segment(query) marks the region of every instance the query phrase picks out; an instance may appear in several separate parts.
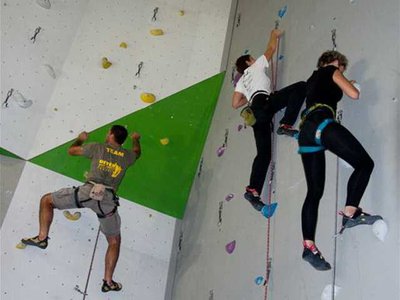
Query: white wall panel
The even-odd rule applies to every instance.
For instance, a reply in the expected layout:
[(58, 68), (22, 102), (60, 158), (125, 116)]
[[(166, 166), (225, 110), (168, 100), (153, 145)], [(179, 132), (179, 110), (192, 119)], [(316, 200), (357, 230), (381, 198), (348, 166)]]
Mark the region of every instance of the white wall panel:
[[(375, 168), (360, 206), (368, 212), (382, 214), (389, 227), (389, 233), (384, 243), (377, 240), (369, 226), (349, 229), (337, 241), (337, 255), (335, 284), (342, 288), (336, 299), (399, 299), (400, 292), (399, 229), (399, 207), (397, 199), (399, 192), (399, 136), (396, 130), (399, 125), (399, 65), (400, 10), (398, 1), (377, 2), (373, 1), (303, 1), (239, 1), (240, 26), (234, 28), (228, 71), (233, 67), (235, 60), (247, 50), (254, 56), (262, 55), (279, 10), (287, 4), (287, 14), (279, 21), (285, 32), (280, 44), (280, 53), (284, 57), (279, 63), (278, 88), (300, 80), (306, 80), (314, 69), (318, 58), (323, 51), (333, 48), (331, 30), (336, 29), (337, 48), (349, 58), (350, 66), (346, 73), (349, 78), (357, 80), (361, 85), (361, 98), (356, 102), (344, 97), (338, 109), (343, 109), (343, 124), (353, 132), (375, 161)], [(202, 175), (195, 181), (182, 225), (182, 247), (178, 254), (178, 260), (173, 299), (264, 299), (264, 289), (255, 285), (254, 279), (265, 272), (266, 240), (266, 221), (251, 208), (242, 195), (247, 184), (255, 149), (252, 129), (236, 131), (240, 121), (239, 112), (231, 109), (232, 83), (227, 75), (203, 155)], [(267, 299), (320, 299), (324, 288), (333, 282), (333, 272), (318, 272), (302, 260), (301, 208), (306, 194), (306, 184), (296, 141), (285, 137), (278, 137), (276, 141), (276, 182), (272, 200), (280, 203), (271, 222), (271, 244), (272, 270)], [(316, 241), (326, 259), (333, 264), (335, 251), (335, 218), (340, 224), (341, 219), (335, 210), (336, 198), (336, 157), (327, 153), (327, 167), (325, 192), (320, 206)], [(347, 181), (352, 171), (343, 162), (339, 162), (338, 201), (339, 210), (344, 205)], [(222, 157), (217, 157), (216, 150), (224, 143), (224, 134), (229, 129), (228, 147)], [(225, 252), (225, 243), (233, 239), (237, 242), (236, 251), (230, 255)], [(221, 226), (217, 226), (221, 200), (223, 205)], [(224, 199), (229, 192), (236, 196), (228, 203)], [(278, 112), (276, 120), (283, 115)]]

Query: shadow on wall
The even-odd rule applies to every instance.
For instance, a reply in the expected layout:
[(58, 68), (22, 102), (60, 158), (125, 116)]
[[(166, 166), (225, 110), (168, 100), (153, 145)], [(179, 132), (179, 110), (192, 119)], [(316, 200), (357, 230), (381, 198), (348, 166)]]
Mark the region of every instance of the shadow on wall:
[(192, 194), (190, 197), (190, 201), (188, 201), (185, 213), (184, 222), (182, 226), (181, 232), (183, 232), (181, 246), (181, 250), (178, 250), (177, 267), (177, 272), (175, 276), (175, 281), (176, 281), (185, 276), (186, 272), (192, 265), (196, 265), (201, 252), (202, 252), (202, 243), (200, 237), (200, 232), (199, 228), (203, 228), (202, 224), (204, 220), (203, 216), (206, 216), (206, 208), (205, 201), (201, 201), (208, 195), (208, 191), (213, 174), (213, 169), (203, 169), (200, 175), (195, 180), (192, 189)]
[[(382, 103), (385, 99), (379, 99), (379, 93), (375, 78), (364, 78), (367, 73), (368, 63), (364, 58), (354, 63), (350, 63), (350, 68), (346, 77), (350, 80), (356, 80), (360, 85), (361, 91), (359, 100), (354, 101), (348, 99), (343, 99), (343, 114), (344, 124), (360, 142), (375, 162), (375, 168), (371, 176), (371, 179), (367, 188), (371, 195), (370, 199), (380, 199), (381, 195), (379, 194), (380, 188), (384, 183), (384, 177), (381, 171), (379, 162), (384, 154), (381, 149), (384, 148), (375, 146), (377, 138), (381, 131), (376, 121), (370, 117), (377, 114), (371, 112), (376, 112), (383, 108)], [(371, 209), (377, 212), (381, 210), (378, 202), (371, 203)], [(348, 176), (341, 180), (348, 181)], [(373, 148), (374, 152), (370, 152)]]

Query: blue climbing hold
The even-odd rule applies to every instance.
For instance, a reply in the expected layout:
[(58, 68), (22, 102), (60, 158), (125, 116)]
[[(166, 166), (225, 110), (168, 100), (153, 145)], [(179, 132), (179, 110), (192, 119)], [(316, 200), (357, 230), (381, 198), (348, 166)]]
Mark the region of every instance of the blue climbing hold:
[(281, 60), (285, 59), (284, 58), (284, 55), (279, 55), (278, 59)]
[(258, 285), (260, 286), (265, 284), (266, 282), (266, 281), (263, 276), (259, 276), (255, 278), (255, 282), (257, 286)]
[(278, 204), (276, 202), (274, 203), (268, 204), (263, 207), (261, 211), (261, 212), (264, 217), (268, 218), (272, 217), (276, 209)]
[(299, 138), (299, 133), (298, 132), (294, 134), (293, 137), (294, 139), (298, 140)]
[(287, 5), (284, 6), (284, 7), (279, 10), (278, 15), (280, 18), (283, 18), (287, 11)]

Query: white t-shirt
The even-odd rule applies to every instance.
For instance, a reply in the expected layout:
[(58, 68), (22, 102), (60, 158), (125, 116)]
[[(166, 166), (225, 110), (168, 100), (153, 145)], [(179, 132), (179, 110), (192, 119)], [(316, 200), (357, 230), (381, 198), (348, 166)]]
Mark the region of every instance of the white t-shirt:
[(245, 69), (244, 73), (237, 83), (236, 88), (235, 86), (235, 91), (244, 94), (247, 99), (251, 102), (251, 96), (257, 91), (264, 91), (268, 94), (272, 93), (271, 92), (271, 80), (267, 75), (267, 71), (269, 64), (265, 56), (261, 55), (249, 68)]

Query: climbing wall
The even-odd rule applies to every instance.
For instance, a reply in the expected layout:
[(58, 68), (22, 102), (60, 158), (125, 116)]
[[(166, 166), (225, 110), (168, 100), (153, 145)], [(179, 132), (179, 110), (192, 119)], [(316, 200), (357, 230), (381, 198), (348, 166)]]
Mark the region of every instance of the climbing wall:
[(1, 93), (1, 143), (0, 147), (2, 178), (6, 171), (10, 178), (1, 181), (2, 197), (1, 258), (1, 299), (31, 298), (106, 299), (108, 295), (101, 295), (100, 287), (103, 276), (106, 241), (98, 231), (98, 223), (94, 214), (85, 210), (78, 221), (69, 221), (57, 210), (50, 235), (50, 246), (44, 251), (33, 249), (17, 250), (15, 246), (20, 238), (37, 234), (38, 205), (41, 195), (64, 186), (78, 185), (83, 182), (87, 164), (78, 158), (68, 157), (66, 149), (81, 131), (89, 131), (92, 141), (103, 141), (109, 125), (120, 122), (131, 132), (137, 129), (142, 135), (143, 156), (127, 174), (126, 183), (121, 186), (122, 250), (114, 278), (124, 284), (124, 291), (114, 296), (118, 299), (163, 299), (169, 286), (168, 277), (171, 262), (173, 238), (177, 219), (183, 216), (189, 192), (197, 169), (224, 75), (222, 66), (226, 65), (224, 50), (230, 13), (231, 1), (195, 1), (191, 0), (163, 1), (71, 1), (57, 0), (11, 1), (3, 0), (1, 4), (2, 48)]
[[(361, 84), (361, 97), (357, 102), (344, 97), (339, 108), (342, 112), (342, 123), (349, 128), (365, 147), (375, 161), (375, 169), (360, 206), (366, 210), (384, 216), (389, 231), (383, 241), (378, 239), (369, 226), (361, 226), (347, 231), (335, 240), (336, 227), (341, 220), (337, 213), (344, 205), (347, 181), (352, 170), (346, 163), (327, 153), (326, 188), (320, 207), (316, 239), (318, 247), (333, 266), (333, 270), (325, 272), (316, 271), (307, 263), (302, 260), (301, 209), (306, 193), (306, 185), (296, 141), (288, 137), (275, 136), (274, 156), (275, 168), (271, 201), (279, 203), (275, 214), (268, 220), (254, 210), (243, 198), (244, 188), (247, 184), (255, 149), (252, 129), (243, 128), (239, 113), (231, 108), (232, 84), (230, 76), (226, 76), (208, 139), (203, 154), (202, 172), (195, 180), (182, 225), (176, 233), (177, 261), (173, 299), (219, 299), (400, 299), (399, 223), (400, 211), (398, 202), (400, 170), (397, 157), (399, 152), (399, 136), (396, 130), (399, 125), (399, 41), (400, 33), (399, 2), (394, 0), (383, 3), (370, 0), (362, 1), (250, 1), (238, 0), (237, 4), (227, 74), (231, 72), (236, 58), (246, 52), (256, 56), (263, 54), (271, 30), (277, 19), (285, 32), (280, 44), (277, 84), (278, 88), (300, 80), (306, 80), (314, 69), (320, 53), (335, 46), (347, 56), (351, 63), (345, 75)], [(268, 201), (268, 181), (262, 199)], [(276, 122), (283, 114), (277, 113)], [(262, 286), (267, 278), (268, 286)], [(269, 268), (268, 257), (272, 261)]]

